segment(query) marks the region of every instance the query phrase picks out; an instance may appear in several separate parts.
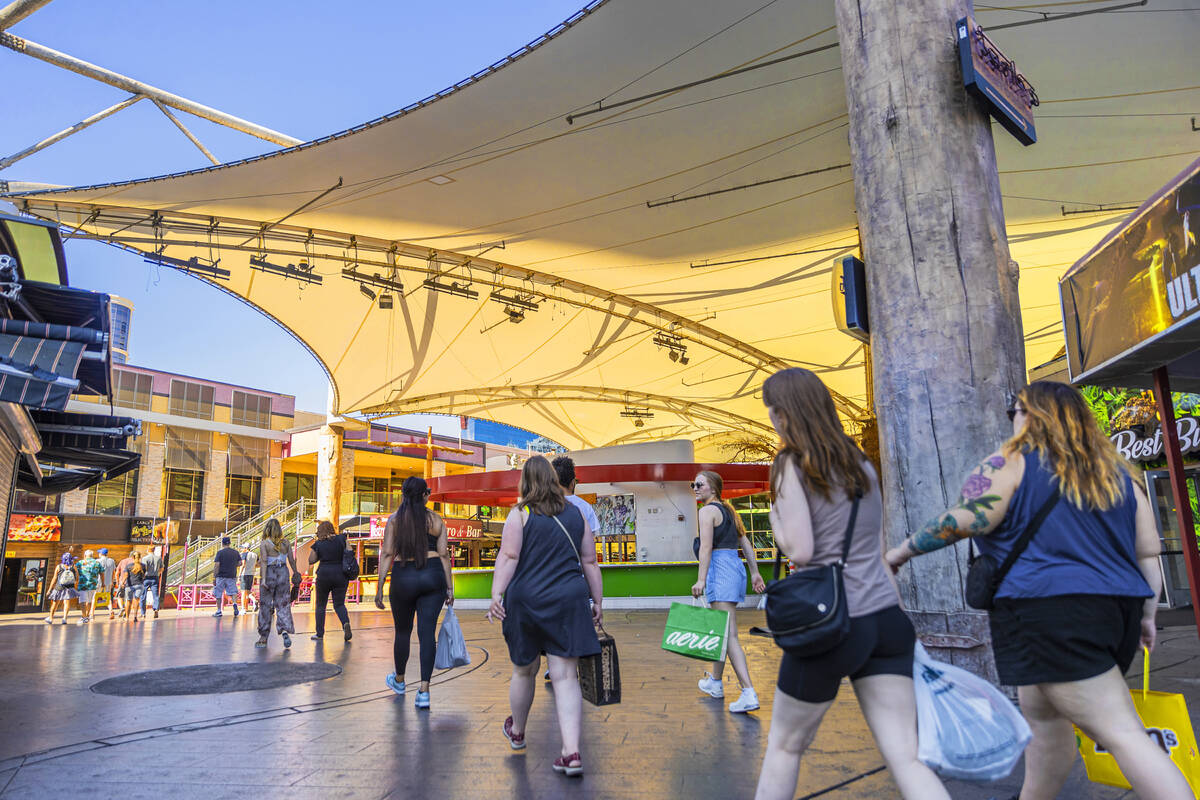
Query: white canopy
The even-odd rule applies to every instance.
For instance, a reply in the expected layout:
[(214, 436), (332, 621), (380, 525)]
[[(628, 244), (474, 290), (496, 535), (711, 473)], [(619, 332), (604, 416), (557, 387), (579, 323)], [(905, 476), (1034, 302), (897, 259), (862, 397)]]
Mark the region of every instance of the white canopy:
[[(230, 271), (228, 278), (197, 275), (261, 309), (308, 346), (331, 375), (339, 412), (444, 412), (489, 418), (531, 429), (574, 448), (653, 438), (770, 432), (757, 388), (775, 368), (803, 364), (821, 373), (848, 419), (861, 418), (865, 401), (861, 346), (834, 328), (829, 284), (833, 259), (858, 252), (844, 90), (831, 1), (600, 0), (507, 59), (422, 102), (348, 131), (246, 161), (146, 180), (21, 195), (24, 210), (129, 249)], [(1077, 0), (1028, 7), (1007, 2), (977, 7), (977, 20), (1039, 90), (1038, 143), (1025, 149), (994, 125), (1012, 254), (1020, 266), (1028, 362), (1035, 365), (1054, 356), (1062, 345), (1056, 279), (1125, 214), (1097, 209), (1135, 205), (1200, 152), (1186, 115), (1196, 104), (1194, 41), (1200, 40), (1200, 11), (1168, 11), (1163, 3), (1054, 21), (1054, 14), (1100, 11), (1115, 3)], [(295, 265), (316, 284), (250, 268), (251, 256), (271, 266)], [(344, 271), (381, 278), (365, 288), (394, 300), (387, 310)], [(689, 86), (702, 79), (801, 53), (777, 64)], [(954, 19), (940, 37), (950, 58)]]

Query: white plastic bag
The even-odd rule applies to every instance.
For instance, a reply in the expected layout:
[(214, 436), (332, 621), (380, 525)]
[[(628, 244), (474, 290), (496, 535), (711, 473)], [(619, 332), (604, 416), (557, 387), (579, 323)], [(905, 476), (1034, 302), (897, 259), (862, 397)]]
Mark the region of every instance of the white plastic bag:
[(1015, 706), (995, 687), (985, 680), (961, 668), (933, 660), (918, 641), (914, 661), (914, 683), (918, 716), (919, 760), (944, 777), (983, 782), (999, 780), (1009, 775), (1032, 736), (1030, 728)]
[(470, 658), (466, 648), (465, 639), (452, 607), (448, 607), (443, 618), (442, 624), (437, 640), (434, 666), (438, 669), (448, 669), (470, 664)]

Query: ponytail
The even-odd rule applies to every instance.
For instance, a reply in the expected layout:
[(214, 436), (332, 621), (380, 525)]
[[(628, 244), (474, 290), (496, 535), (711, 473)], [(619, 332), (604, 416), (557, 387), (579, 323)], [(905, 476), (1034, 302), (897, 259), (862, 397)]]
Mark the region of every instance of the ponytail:
[(717, 472), (709, 470), (702, 470), (699, 474), (705, 478), (719, 501), (730, 512), (740, 538), (747, 535), (742, 519), (730, 502), (722, 497), (723, 487), (723, 480)]

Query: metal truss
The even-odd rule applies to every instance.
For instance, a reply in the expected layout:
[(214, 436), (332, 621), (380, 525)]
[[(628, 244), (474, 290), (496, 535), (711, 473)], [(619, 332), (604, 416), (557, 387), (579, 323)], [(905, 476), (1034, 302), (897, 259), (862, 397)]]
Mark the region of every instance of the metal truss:
[[(626, 320), (687, 344), (702, 347), (745, 364), (754, 371), (768, 374), (792, 366), (789, 362), (730, 335), (650, 303), (559, 276), (472, 255), (402, 242), (282, 224), (268, 224), (234, 218), (58, 201), (53, 191), (19, 201), (21, 211), (53, 221), (73, 231), (69, 238), (92, 239), (149, 254), (162, 254), (174, 247), (209, 250), (224, 257), (231, 253), (268, 254), (307, 260), (312, 265), (324, 260), (336, 267), (336, 274), (349, 267), (380, 268), (394, 277), (399, 272), (414, 273), (425, 279), (451, 279), (541, 300), (552, 301)], [(863, 417), (864, 409), (848, 397), (831, 391), (836, 407), (849, 418)], [(613, 343), (607, 340), (591, 350), (593, 356)], [(194, 276), (221, 285), (205, 276)]]

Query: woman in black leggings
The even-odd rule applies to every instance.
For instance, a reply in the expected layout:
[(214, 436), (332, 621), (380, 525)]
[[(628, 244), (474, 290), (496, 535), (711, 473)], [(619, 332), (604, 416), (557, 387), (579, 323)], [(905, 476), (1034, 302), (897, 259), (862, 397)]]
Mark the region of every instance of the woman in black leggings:
[(435, 632), (438, 615), (443, 605), (453, 605), (451, 562), (447, 550), (447, 532), (441, 517), (425, 507), (430, 492), (425, 480), (410, 476), (402, 484), (402, 506), (389, 518), (380, 552), (379, 577), (374, 604), (382, 611), (384, 607), (382, 595), (384, 581), (391, 567), (389, 599), (395, 627), (394, 655), (395, 671), (387, 676), (386, 683), (397, 694), (405, 694), (404, 676), (410, 651), (410, 640), (415, 613), (420, 650), (420, 682), (415, 701), (416, 708), (429, 708), (429, 682), (433, 671), (436, 647)]
[(318, 641), (323, 639), (327, 604), (332, 593), (334, 611), (343, 628), (345, 641), (349, 641), (353, 637), (345, 604), (348, 582), (342, 567), (343, 554), (347, 546), (346, 536), (337, 534), (333, 524), (323, 520), (318, 525), (315, 541), (309, 554), (308, 564), (318, 564), (315, 582), (315, 614), (316, 632), (312, 639)]

